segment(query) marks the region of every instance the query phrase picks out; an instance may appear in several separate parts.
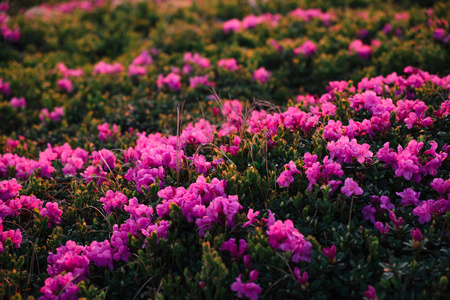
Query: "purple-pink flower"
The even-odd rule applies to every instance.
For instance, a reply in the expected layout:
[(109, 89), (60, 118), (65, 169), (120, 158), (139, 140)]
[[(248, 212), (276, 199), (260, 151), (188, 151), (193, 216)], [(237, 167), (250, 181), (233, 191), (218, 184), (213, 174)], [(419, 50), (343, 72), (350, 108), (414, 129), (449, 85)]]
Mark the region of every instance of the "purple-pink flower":
[(223, 23), (223, 30), (225, 34), (229, 33), (231, 30), (231, 32), (235, 32), (240, 30), (242, 26), (240, 21), (237, 19), (233, 19)]
[(300, 54), (304, 57), (309, 57), (313, 55), (317, 52), (317, 48), (316, 44), (309, 40), (306, 40), (301, 46), (296, 48), (293, 50), (293, 54), (296, 55)]
[(230, 70), (231, 71), (237, 71), (239, 68), (236, 59), (232, 58), (228, 59), (223, 59), (219, 60), (218, 65), (219, 67)]
[(364, 297), (365, 297), (370, 300), (376, 300), (378, 299), (376, 295), (376, 291), (374, 287), (370, 285), (368, 286), (368, 290), (364, 292)]
[(323, 252), (325, 256), (329, 259), (330, 262), (333, 263), (336, 261), (336, 248), (334, 244), (331, 247), (323, 248)]
[[(242, 298), (242, 294), (249, 298), (250, 300), (254, 300), (258, 299), (258, 295), (262, 292), (261, 287), (257, 284), (253, 282), (243, 283), (241, 280), (241, 274), (239, 274), (239, 275), (236, 279), (236, 280), (231, 286), (231, 290), (238, 293), (237, 294), (238, 298)], [(257, 278), (253, 278), (254, 280)]]
[(10, 100), (10, 104), (14, 109), (25, 108), (26, 108), (26, 101), (24, 97), (19, 98), (15, 97), (14, 97)]
[(271, 75), (271, 72), (268, 71), (263, 67), (260, 68), (254, 71), (253, 76), (253, 80), (261, 84), (263, 84), (268, 81)]
[(348, 198), (349, 197), (353, 195), (357, 196), (363, 194), (363, 190), (358, 185), (352, 178), (346, 178), (344, 185), (341, 189), (341, 193), (345, 194)]
[(60, 88), (68, 92), (69, 94), (72, 91), (73, 87), (72, 81), (66, 78), (65, 78), (58, 80), (57, 83)]

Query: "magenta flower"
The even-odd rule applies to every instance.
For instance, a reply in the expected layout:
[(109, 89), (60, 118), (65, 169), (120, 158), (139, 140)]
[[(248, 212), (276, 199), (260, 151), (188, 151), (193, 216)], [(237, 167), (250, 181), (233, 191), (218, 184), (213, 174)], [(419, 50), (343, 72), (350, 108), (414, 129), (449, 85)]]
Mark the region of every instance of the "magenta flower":
[(238, 298), (242, 298), (242, 294), (249, 298), (251, 300), (256, 300), (261, 292), (261, 290), (260, 286), (253, 282), (246, 283), (242, 283), (241, 278), (241, 274), (239, 274), (239, 275), (236, 279), (236, 280), (231, 286), (231, 290), (238, 293), (237, 294)]
[(128, 70), (128, 75), (129, 77), (136, 76), (142, 76), (146, 74), (147, 72), (145, 67), (137, 65), (131, 64), (130, 63)]
[(375, 222), (374, 227), (385, 237), (389, 233), (390, 229), (387, 223), (386, 225), (385, 223), (384, 227), (382, 222)]
[(323, 252), (325, 256), (329, 259), (330, 262), (333, 263), (336, 261), (336, 248), (334, 244), (331, 247), (323, 248)]
[(231, 255), (237, 259), (241, 258), (247, 250), (248, 248), (246, 241), (242, 239), (239, 240), (239, 248), (236, 244), (236, 239), (232, 238), (222, 244), (221, 246), (221, 250), (224, 251), (229, 251)]
[(357, 39), (358, 40), (354, 40), (349, 46), (349, 54), (352, 54), (357, 53), (361, 58), (366, 59), (370, 58), (372, 51), (369, 45), (365, 45), (361, 40)]
[(113, 261), (112, 254), (113, 250), (112, 249), (109, 241), (107, 240), (101, 242), (93, 241), (90, 245), (85, 247), (84, 253), (90, 261), (94, 262), (95, 265), (103, 268), (108, 267), (111, 271), (113, 268)]
[(404, 206), (412, 205), (416, 206), (419, 204), (419, 200), (420, 192), (416, 192), (411, 188), (407, 188), (402, 191), (404, 192), (397, 192), (396, 194), (401, 197), (401, 204)]
[(6, 25), (4, 24), (1, 29), (1, 32), (4, 38), (9, 41), (13, 43), (17, 42), (20, 38), (21, 34), (20, 35), (20, 30), (19, 28), (11, 29)]
[(106, 197), (102, 197), (98, 200), (102, 202), (103, 202), (105, 211), (109, 214), (110, 213), (118, 209), (123, 210), (124, 205), (128, 204), (128, 198), (122, 193), (118, 191), (117, 192), (111, 191), (113, 190), (108, 190), (106, 194)]
[(443, 40), (446, 36), (445, 30), (442, 28), (436, 28), (433, 33), (433, 38), (440, 41), (441, 40)]
[(294, 49), (293, 52), (294, 55), (302, 54), (303, 57), (309, 57), (313, 55), (317, 52), (317, 48), (316, 44), (309, 40), (306, 40), (301, 46)]
[(107, 182), (107, 173), (102, 170), (100, 166), (90, 166), (85, 170), (86, 171), (80, 175), (86, 180), (86, 184), (90, 182), (91, 181), (96, 180), (96, 185), (101, 186), (103, 182)]
[[(19, 229), (14, 230), (2, 231), (0, 228), (0, 254), (4, 252), (3, 242), (4, 244), (9, 237), (15, 248), (19, 248), (21, 243), (22, 243), (22, 235)], [(3, 227), (0, 221), (0, 227), (1, 229)], [(2, 220), (1, 217), (0, 220)]]
[(73, 87), (72, 83), (69, 79), (65, 78), (58, 80), (57, 83), (60, 88), (70, 93), (71, 92)]
[(64, 77), (64, 78), (71, 77), (79, 77), (83, 75), (84, 75), (84, 71), (81, 69), (69, 69), (64, 63), (60, 62), (57, 66), (58, 70)]
[(133, 59), (131, 65), (142, 65), (146, 66), (151, 64), (153, 63), (153, 59), (152, 58), (147, 50), (143, 50), (140, 54), (140, 55)]
[(76, 282), (76, 276), (73, 275), (71, 271), (63, 275), (59, 275), (53, 278), (52, 277), (45, 279), (45, 284), (40, 290), (44, 295), (39, 298), (39, 300), (48, 300), (59, 299), (74, 300), (79, 299), (77, 295), (79, 288)]
[(161, 88), (163, 84), (165, 84), (173, 91), (179, 91), (181, 87), (181, 77), (178, 75), (172, 72), (165, 77), (162, 77), (160, 82), (161, 86), (160, 86)]
[(55, 107), (55, 109), (51, 112), (50, 112), (49, 116), (50, 120), (57, 122), (61, 121), (61, 118), (64, 114), (64, 109), (61, 107)]
[(369, 284), (368, 290), (364, 292), (364, 297), (368, 298), (370, 300), (376, 300), (378, 299), (376, 295), (376, 291), (374, 287), (370, 285)]
[(364, 220), (369, 220), (373, 223), (375, 223), (375, 216), (374, 216), (377, 211), (372, 205), (368, 205), (363, 208), (362, 212)]
[[(58, 208), (58, 204), (57, 203), (47, 202), (46, 205), (46, 207), (41, 210), (41, 213), (42, 217), (47, 216), (48, 216), (49, 220), (50, 221), (59, 224), (61, 221), (62, 210)], [(49, 222), (48, 227), (50, 227), (51, 226)]]
[(271, 72), (268, 71), (263, 67), (260, 68), (254, 71), (253, 76), (253, 80), (261, 84), (263, 84), (268, 81), (271, 75)]
[(423, 237), (419, 228), (415, 228), (417, 229), (412, 229), (411, 234), (411, 238), (412, 236), (413, 240), (420, 242), (423, 240)]
[(112, 129), (111, 131), (109, 125), (106, 121), (104, 124), (99, 124), (97, 127), (99, 134), (98, 136), (100, 140), (105, 141), (106, 141), (108, 137), (113, 138), (114, 141), (120, 134), (119, 129), (118, 131), (118, 126), (115, 124), (112, 125)]
[(269, 243), (271, 247), (275, 249), (279, 249), (283, 251), (292, 251), (292, 256), (291, 258), (293, 262), (298, 263), (300, 260), (309, 262), (312, 251), (312, 244), (304, 238), (304, 237), (294, 226), (293, 222), (289, 219), (284, 222), (278, 220), (272, 225), (268, 225), (268, 229), (267, 233), (269, 238)]
[(431, 219), (431, 209), (430, 204), (426, 201), (422, 201), (421, 205), (413, 209), (413, 214), (419, 217), (419, 223), (422, 224), (423, 224), (430, 221)]
[(92, 73), (95, 75), (96, 74), (115, 74), (119, 73), (123, 71), (123, 68), (121, 64), (117, 62), (113, 64), (109, 64), (102, 61), (101, 61), (95, 65)]
[(189, 78), (190, 86), (190, 87), (195, 89), (198, 86), (211, 86), (212, 84), (212, 83), (208, 81), (208, 75), (203, 75), (205, 76), (196, 76)]
[(257, 216), (261, 213), (258, 211), (254, 212), (253, 209), (249, 209), (248, 213), (247, 214), (248, 221), (245, 223), (244, 223), (242, 227), (244, 228), (249, 225), (257, 222), (256, 216)]
[(395, 205), (390, 203), (390, 198), (386, 196), (382, 195), (380, 199), (380, 207), (381, 209), (390, 210), (395, 209)]
[(218, 65), (219, 67), (230, 70), (231, 71), (237, 71), (239, 68), (237, 64), (237, 63), (236, 59), (232, 58), (230, 59), (223, 59), (219, 60)]
[(309, 277), (307, 272), (306, 271), (302, 274), (301, 270), (297, 267), (295, 267), (294, 270), (294, 275), (296, 276), (297, 280), (302, 286), (306, 286), (309, 285), (308, 281)]
[(18, 196), (19, 191), (22, 187), (22, 185), (18, 184), (16, 179), (14, 177), (13, 179), (0, 181), (0, 201), (6, 201), (12, 198), (14, 198)]
[(285, 167), (287, 169), (281, 173), (277, 180), (277, 182), (280, 186), (285, 187), (289, 187), (292, 182), (294, 181), (293, 174), (300, 174), (300, 173), (296, 167), (295, 163), (292, 161), (288, 162), (290, 163), (284, 165), (284, 169)]
[(10, 104), (14, 109), (18, 109), (22, 107), (22, 108), (26, 108), (26, 101), (24, 97), (18, 98), (14, 97), (10, 100)]
[(399, 230), (401, 227), (403, 223), (403, 218), (401, 217), (397, 218), (393, 210), (389, 212), (389, 217), (390, 219), (393, 223), (395, 227), (395, 230)]
[(341, 193), (345, 194), (348, 198), (349, 197), (353, 195), (357, 196), (363, 194), (363, 190), (358, 185), (352, 178), (347, 178), (344, 183), (344, 185), (341, 189)]
[(115, 169), (116, 165), (116, 158), (114, 154), (114, 153), (109, 150), (105, 149), (101, 149), (103, 150), (93, 152), (93, 165), (99, 165), (103, 167), (103, 171), (110, 171)]
[(237, 19), (233, 19), (223, 23), (223, 30), (225, 34), (229, 33), (230, 31), (235, 32), (240, 30), (242, 25), (241, 26), (241, 22)]
[(1, 79), (0, 77), (0, 94), (9, 95), (10, 93), (10, 87), (8, 82), (3, 81), (2, 77)]

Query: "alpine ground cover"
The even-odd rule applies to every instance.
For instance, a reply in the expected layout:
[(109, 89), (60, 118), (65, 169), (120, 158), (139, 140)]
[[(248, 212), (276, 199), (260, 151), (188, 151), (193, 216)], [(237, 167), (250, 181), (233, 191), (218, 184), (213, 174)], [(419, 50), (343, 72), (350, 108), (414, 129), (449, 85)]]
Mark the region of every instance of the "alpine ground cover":
[(24, 12), (5, 2), (0, 4), (0, 296), (6, 298), (74, 299), (79, 298), (211, 298), (290, 299), (294, 298), (443, 299), (449, 291), (450, 151), (450, 112), (449, 3), (387, 3), (376, 1), (354, 1), (331, 7), (328, 2), (278, 1), (198, 1), (186, 6), (169, 2), (111, 3), (99, 1), (54, 2)]

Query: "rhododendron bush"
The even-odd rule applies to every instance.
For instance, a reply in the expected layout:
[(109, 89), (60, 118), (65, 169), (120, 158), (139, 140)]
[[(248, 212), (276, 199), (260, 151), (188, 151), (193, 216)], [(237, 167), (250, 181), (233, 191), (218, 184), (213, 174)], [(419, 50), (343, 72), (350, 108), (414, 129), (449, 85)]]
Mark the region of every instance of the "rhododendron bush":
[[(332, 6), (326, 1), (220, 1), (110, 1), (88, 0), (45, 4), (23, 11), (5, 1), (0, 6), (0, 298), (71, 299), (185, 298), (312, 299), (442, 299), (449, 293), (450, 255), (450, 51), (449, 3), (387, 4), (381, 1), (349, 1), (349, 6)], [(367, 8), (373, 2), (384, 9)]]

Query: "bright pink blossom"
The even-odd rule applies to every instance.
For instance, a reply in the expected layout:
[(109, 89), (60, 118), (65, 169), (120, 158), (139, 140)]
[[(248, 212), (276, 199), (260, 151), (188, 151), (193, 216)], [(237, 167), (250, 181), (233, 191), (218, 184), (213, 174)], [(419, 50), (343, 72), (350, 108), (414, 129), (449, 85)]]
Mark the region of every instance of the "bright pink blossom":
[(353, 195), (357, 196), (363, 194), (363, 190), (358, 185), (352, 178), (346, 178), (344, 185), (341, 189), (341, 193), (345, 194), (348, 198), (349, 197)]

